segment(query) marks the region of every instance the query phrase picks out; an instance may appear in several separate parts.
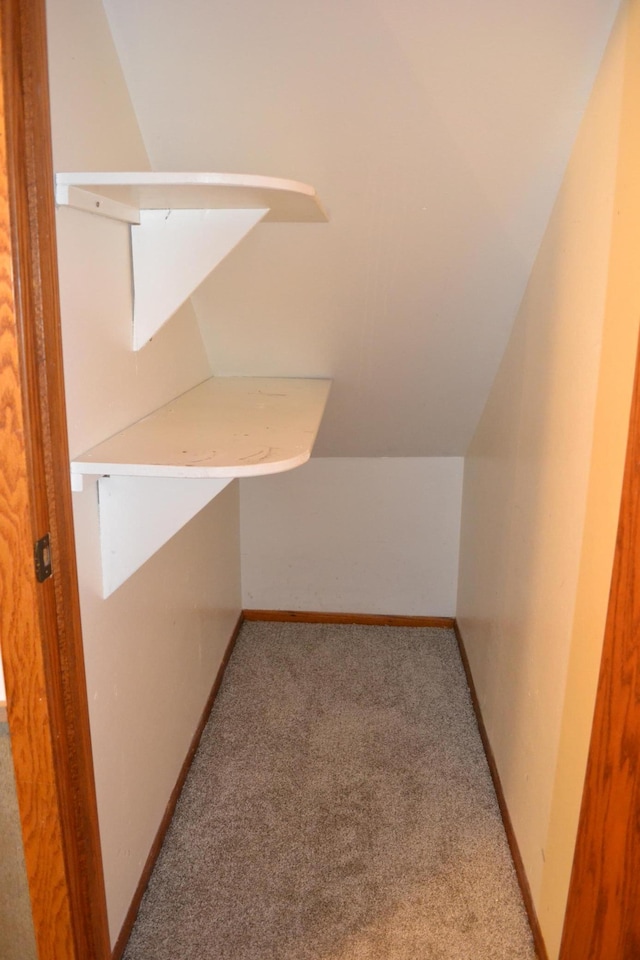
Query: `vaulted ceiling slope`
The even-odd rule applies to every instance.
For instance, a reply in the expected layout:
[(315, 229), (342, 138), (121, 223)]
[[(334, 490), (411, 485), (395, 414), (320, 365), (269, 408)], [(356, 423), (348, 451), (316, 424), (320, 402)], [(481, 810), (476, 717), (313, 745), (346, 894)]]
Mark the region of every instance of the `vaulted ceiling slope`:
[(192, 298), (214, 374), (329, 376), (336, 382), (316, 452), (325, 456), (431, 456), (464, 454), (484, 405), (530, 272), (616, 14), (616, 0), (307, 0), (103, 0), (153, 169), (263, 173), (313, 183), (330, 215), (329, 225), (262, 224), (229, 256)]

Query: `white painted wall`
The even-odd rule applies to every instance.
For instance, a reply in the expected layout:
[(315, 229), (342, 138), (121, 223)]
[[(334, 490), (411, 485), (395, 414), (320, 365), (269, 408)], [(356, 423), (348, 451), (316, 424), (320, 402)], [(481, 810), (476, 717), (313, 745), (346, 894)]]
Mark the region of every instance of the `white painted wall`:
[(551, 959), (558, 954), (585, 771), (612, 566), (640, 312), (640, 278), (635, 265), (640, 257), (640, 187), (637, 176), (640, 140), (636, 122), (640, 103), (640, 4), (633, 0), (635, 23), (628, 52), (626, 82), (635, 86), (623, 103), (627, 3), (614, 32), (592, 96), (504, 358), (465, 463), (458, 614), (485, 722)]
[(416, 457), (464, 455), (483, 407), (523, 293), (604, 47), (619, 0), (458, 0), (287, 0), (216, 2), (209, 0), (104, 0), (153, 169), (209, 169), (292, 177), (314, 184), (330, 215), (329, 225), (259, 225), (192, 298), (214, 373), (330, 377), (336, 381), (315, 453), (323, 457)]
[(238, 535), (238, 485), (231, 485), (104, 602), (101, 598), (95, 482), (82, 495), (74, 494), (78, 564), (80, 572), (81, 606), (100, 825), (111, 937), (117, 937), (175, 782), (182, 765), (240, 611), (240, 569)]
[(315, 458), (298, 470), (276, 476), (241, 481), (241, 525), (243, 606), (249, 608), (410, 615), (451, 616), (455, 615), (463, 464), (462, 458)]
[[(240, 610), (239, 512), (237, 486), (229, 487), (107, 600), (102, 600), (96, 482), (90, 481), (82, 493), (73, 495), (89, 703), (111, 940), (117, 937), (150, 848)], [(63, 207), (57, 217), (65, 374), (72, 457), (209, 376), (210, 370), (195, 317), (189, 305), (138, 354), (131, 353), (131, 286), (129, 229), (126, 225)], [(48, 10), (54, 158), (57, 170), (148, 169), (148, 162), (100, 0), (49, 0)]]

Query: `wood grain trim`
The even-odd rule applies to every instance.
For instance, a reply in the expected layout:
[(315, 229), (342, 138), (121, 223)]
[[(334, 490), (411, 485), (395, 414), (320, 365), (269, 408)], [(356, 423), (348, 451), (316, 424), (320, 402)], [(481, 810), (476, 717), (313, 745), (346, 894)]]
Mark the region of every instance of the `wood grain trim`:
[[(2, 243), (3, 270), (11, 259), (13, 268), (13, 305), (3, 292), (6, 313), (2, 333), (10, 333), (11, 308), (13, 312), (16, 358), (12, 362), (3, 351), (3, 370), (9, 371), (15, 361), (16, 396), (19, 388), (23, 430), (18, 451), (18, 420), (14, 418), (13, 484), (2, 510), (8, 525), (22, 525), (20, 544), (9, 561), (10, 594), (15, 622), (2, 640), (7, 690), (8, 714), (32, 910), (40, 960), (105, 960), (110, 954), (90, 738), (75, 561), (61, 347), (44, 0), (3, 0), (0, 9), (6, 157), (9, 240)], [(50, 531), (54, 576), (41, 585), (34, 580), (33, 541)], [(3, 439), (9, 449), (12, 440), (7, 430)]]
[[(8, 702), (7, 703), (27, 871), (32, 902), (41, 901), (40, 916), (34, 915), (35, 934), (40, 958), (76, 958), (73, 939), (53, 753), (52, 719), (44, 692), (46, 685), (39, 598), (32, 566), (33, 522), (25, 437), (29, 427), (23, 405), (20, 342), (12, 265), (15, 261), (13, 215), (7, 171), (7, 100), (12, 94), (12, 84), (6, 81), (7, 46), (13, 36), (6, 28), (6, 9), (3, 5), (0, 50), (3, 66), (3, 89), (0, 130), (0, 394), (2, 398), (0, 428), (0, 581), (3, 585), (0, 613), (0, 637)], [(45, 914), (49, 930), (44, 929)]]
[(481, 738), (489, 767), (515, 870), (532, 933), (538, 960), (549, 960), (533, 900), (528, 880), (514, 831), (492, 748), (487, 733), (462, 635), (458, 624), (455, 620), (453, 627), (455, 632), (462, 661)]
[(112, 952), (112, 960), (120, 960), (124, 952), (138, 913), (141, 902), (170, 824), (180, 795), (224, 676), (225, 671), (243, 623), (243, 614), (240, 615), (226, 649), (201, 717), (188, 750), (152, 845), (121, 930)]
[(637, 359), (621, 505), (604, 642), (589, 756), (559, 960), (633, 960), (640, 956), (640, 697), (640, 565), (637, 561), (640, 544), (640, 347)]
[(244, 619), (250, 621), (315, 623), (320, 624), (364, 625), (406, 627), (454, 628), (454, 618), (448, 617), (430, 617), (345, 613), (335, 613), (275, 610), (245, 609), (243, 613)]

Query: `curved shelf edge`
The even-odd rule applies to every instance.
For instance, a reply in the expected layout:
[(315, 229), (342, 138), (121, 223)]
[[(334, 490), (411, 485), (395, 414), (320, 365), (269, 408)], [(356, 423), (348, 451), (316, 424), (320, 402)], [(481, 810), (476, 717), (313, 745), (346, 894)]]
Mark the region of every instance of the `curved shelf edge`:
[[(125, 465), (98, 462), (84, 463), (80, 460), (72, 462), (72, 477), (77, 479), (86, 476), (137, 477), (149, 479), (167, 479), (196, 480), (203, 479), (228, 480), (273, 475), (291, 470), (303, 465), (310, 459), (310, 453), (306, 452), (260, 466), (251, 464), (230, 469), (225, 467), (213, 468), (187, 468), (179, 471), (169, 465), (133, 465), (129, 467)], [(83, 485), (76, 483), (76, 489), (81, 490)]]
[(56, 204), (76, 207), (98, 215), (138, 223), (140, 210), (267, 209), (265, 220), (273, 222), (326, 222), (328, 218), (313, 187), (301, 181), (258, 175), (219, 173), (142, 171), (138, 172), (63, 172), (56, 174)]
[(310, 457), (332, 381), (272, 378), (211, 378), (85, 453), (71, 462), (72, 489), (81, 491), (83, 475), (97, 476), (103, 587), (103, 597), (107, 597), (129, 577), (235, 478), (275, 474), (302, 466)]

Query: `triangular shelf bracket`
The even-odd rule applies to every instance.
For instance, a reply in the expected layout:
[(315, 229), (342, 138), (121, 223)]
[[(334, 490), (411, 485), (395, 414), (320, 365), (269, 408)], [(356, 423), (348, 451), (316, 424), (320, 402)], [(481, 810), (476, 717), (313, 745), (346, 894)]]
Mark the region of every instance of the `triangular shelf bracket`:
[(140, 223), (131, 226), (134, 296), (133, 325), (133, 350), (140, 350), (191, 295), (207, 276), (268, 213), (268, 209), (233, 209), (179, 210), (140, 210)]
[(189, 297), (206, 277), (258, 222), (326, 222), (328, 218), (313, 188), (301, 182), (257, 175), (208, 173), (148, 172), (108, 172), (58, 173), (56, 177), (56, 203), (131, 224), (134, 296), (133, 349), (139, 351)]
[(103, 598), (109, 596), (231, 482), (233, 478), (182, 478), (123, 476), (103, 476), (98, 479), (99, 514), (103, 587)]

